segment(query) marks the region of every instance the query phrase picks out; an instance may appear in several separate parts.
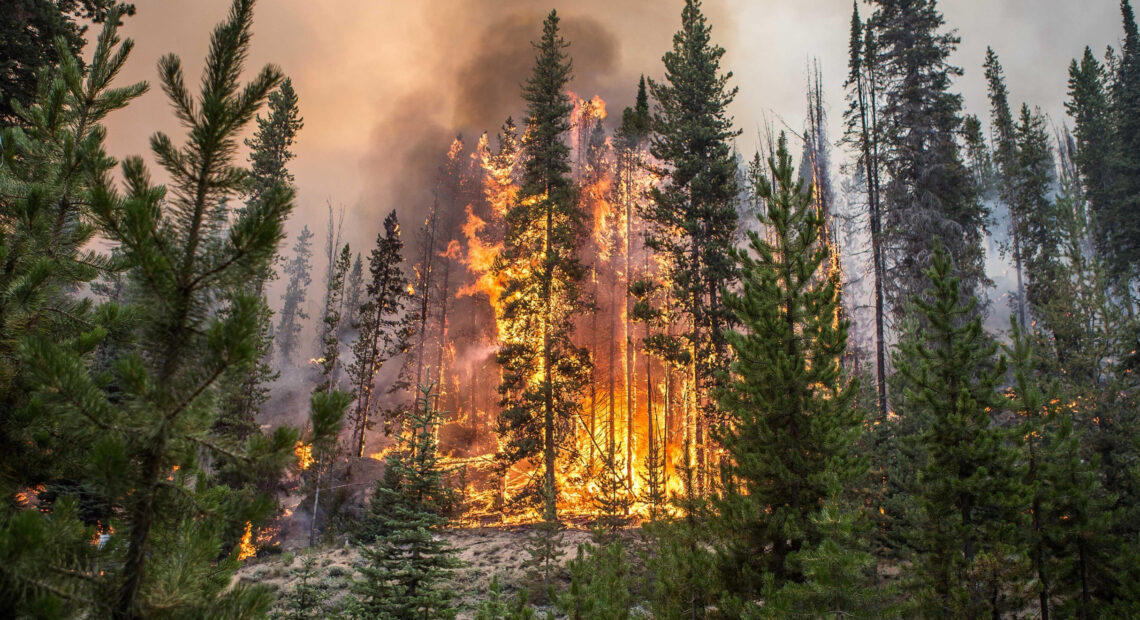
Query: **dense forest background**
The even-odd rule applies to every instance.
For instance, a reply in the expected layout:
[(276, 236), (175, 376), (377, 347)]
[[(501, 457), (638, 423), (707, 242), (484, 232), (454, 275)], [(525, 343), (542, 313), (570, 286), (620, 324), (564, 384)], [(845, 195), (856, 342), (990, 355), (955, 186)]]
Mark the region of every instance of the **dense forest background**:
[[(719, 30), (732, 11), (695, 0), (637, 23), (625, 13), (499, 11), (475, 2), (452, 14), (431, 2), (417, 12), (428, 43), (414, 52), (378, 45), (399, 86), (379, 114), (358, 108), (374, 49), (315, 79), (262, 59), (263, 14), (277, 21), (293, 13), (235, 0), (211, 31), (201, 65), (166, 53), (144, 81), (131, 82), (139, 50), (123, 33), (147, 19), (147, 7), (100, 1), (21, 1), (0, 20), (0, 402), (4, 509), (0, 516), (0, 605), (18, 617), (236, 617), (473, 618), (1130, 617), (1140, 614), (1138, 534), (1137, 263), (1140, 241), (1140, 32), (1129, 0), (1104, 9), (1118, 29), (1106, 50), (1084, 47), (1052, 68), (1064, 88), (1026, 88), (1007, 78), (1005, 58), (1024, 63), (1026, 41), (996, 35), (973, 64), (935, 0), (854, 2), (841, 29), (811, 28), (807, 42), (845, 53), (835, 68), (814, 57), (796, 68), (796, 122), (741, 98), (760, 81), (748, 64), (781, 65), (779, 53), (727, 52)], [(321, 111), (348, 100), (332, 127), (314, 130), (308, 96)], [(493, 531), (510, 557), (489, 562), (473, 551)], [(312, 134), (325, 157), (308, 164), (300, 147)], [(333, 169), (356, 151), (359, 173)], [(403, 9), (376, 8), (387, 29)], [(358, 191), (364, 197), (350, 209), (335, 201)], [(330, 47), (330, 28), (310, 43)]]

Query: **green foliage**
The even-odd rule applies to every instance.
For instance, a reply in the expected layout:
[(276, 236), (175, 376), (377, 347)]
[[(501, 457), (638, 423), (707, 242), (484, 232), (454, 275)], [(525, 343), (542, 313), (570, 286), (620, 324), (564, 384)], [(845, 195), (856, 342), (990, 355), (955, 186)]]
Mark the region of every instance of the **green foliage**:
[(492, 579), (487, 599), (477, 607), (473, 620), (532, 620), (536, 618), (535, 612), (528, 604), (528, 597), (525, 589), (519, 591), (514, 599), (510, 601), (504, 600), (502, 589), (498, 576), (496, 574)]
[(358, 617), (377, 618), (419, 619), (454, 618), (456, 611), (451, 600), (454, 594), (441, 583), (460, 565), (449, 544), (438, 538), (439, 530), (448, 523), (443, 509), (450, 504), (454, 491), (446, 486), (445, 473), (438, 461), (436, 434), (442, 415), (435, 405), (434, 385), (420, 386), (420, 408), (407, 415), (406, 432), (399, 435), (399, 446), (386, 461), (386, 468), (394, 473), (385, 477), (385, 484), (378, 485), (373, 501), (387, 505), (387, 514), (381, 514), (380, 533), (373, 541), (360, 546), (361, 557), (367, 563), (359, 569), (361, 577), (354, 586), (361, 607)]
[(0, 127), (23, 125), (26, 120), (21, 111), (31, 107), (39, 98), (45, 73), (72, 62), (81, 68), (80, 52), (86, 43), (85, 36), (89, 22), (99, 24), (112, 20), (118, 26), (122, 17), (135, 14), (135, 5), (111, 0), (14, 0), (6, 4), (4, 17), (0, 21)]
[[(160, 132), (150, 140), (156, 156), (171, 180), (168, 188), (152, 186), (141, 159), (130, 158), (122, 165), (123, 193), (112, 182), (109, 159), (101, 150), (102, 129), (96, 128), (85, 139), (88, 161), (71, 164), (83, 177), (82, 198), (56, 213), (56, 242), (72, 242), (75, 234), (90, 235), (93, 222), (103, 237), (120, 248), (121, 265), (131, 273), (132, 347), (106, 363), (107, 371), (93, 371), (86, 362), (104, 332), (96, 321), (75, 341), (46, 334), (32, 334), (18, 346), (31, 391), (27, 412), (50, 422), (56, 436), (74, 449), (74, 477), (107, 503), (115, 533), (99, 551), (99, 569), (67, 559), (52, 568), (62, 587), (38, 585), (64, 601), (71, 582), (83, 583), (80, 601), (96, 615), (120, 618), (152, 617), (158, 613), (206, 617), (240, 617), (263, 612), (271, 602), (267, 590), (228, 584), (237, 559), (229, 552), (247, 524), (260, 525), (273, 505), (268, 497), (238, 492), (217, 483), (206, 464), (224, 458), (240, 461), (253, 472), (282, 471), (291, 461), (297, 431), (284, 427), (268, 435), (252, 434), (243, 443), (217, 433), (219, 379), (230, 370), (252, 363), (257, 353), (258, 300), (246, 294), (231, 295), (241, 282), (262, 271), (274, 253), (292, 204), (292, 190), (277, 186), (260, 203), (223, 228), (225, 201), (243, 191), (247, 172), (233, 163), (239, 134), (281, 78), (279, 70), (267, 65), (247, 86), (238, 83), (251, 38), (252, 2), (237, 0), (228, 19), (215, 29), (198, 99), (186, 91), (179, 58), (170, 54), (158, 64), (164, 89), (189, 137), (183, 146)], [(111, 98), (99, 96), (125, 60), (129, 45), (116, 50), (115, 19), (108, 19), (85, 87), (70, 61), (63, 64), (59, 95), (92, 104), (95, 120), (143, 90), (142, 86), (107, 90)], [(112, 318), (118, 310), (109, 306), (98, 313)], [(89, 214), (70, 210), (78, 204), (89, 205)]]
[(997, 345), (987, 338), (975, 310), (975, 299), (962, 304), (958, 278), (952, 275), (951, 258), (938, 246), (927, 274), (934, 287), (913, 303), (927, 326), (900, 344), (895, 366), (908, 382), (900, 415), (918, 417), (918, 439), (924, 453), (911, 494), (919, 510), (917, 528), (909, 537), (917, 556), (915, 577), (924, 614), (940, 617), (1002, 612), (993, 593), (1018, 595), (1022, 589), (1023, 575), (1011, 574), (1025, 565), (1016, 537), (1022, 526), (1028, 499), (1013, 446), (1014, 436), (1007, 430), (994, 425), (993, 414), (1005, 407), (997, 391), (1005, 372), (1004, 357), (993, 363)]
[(758, 217), (768, 233), (749, 232), (749, 251), (735, 251), (743, 286), (739, 293), (726, 291), (724, 301), (746, 331), (730, 332), (727, 337), (735, 353), (731, 382), (721, 395), (721, 406), (731, 422), (719, 436), (728, 456), (721, 464), (726, 493), (715, 501), (725, 587), (744, 596), (759, 593), (762, 575), (772, 573), (778, 586), (799, 576), (786, 565), (787, 555), (820, 540), (809, 519), (825, 498), (863, 474), (868, 466), (850, 450), (859, 435), (862, 412), (853, 406), (855, 393), (845, 378), (840, 364), (847, 345), (847, 322), (839, 318), (839, 293), (836, 279), (828, 271), (828, 247), (824, 240), (821, 216), (802, 180), (796, 180), (783, 134), (768, 164), (772, 179), (760, 175), (756, 192), (766, 207)]
[(958, 139), (961, 127), (962, 96), (949, 90), (962, 71), (948, 62), (960, 39), (951, 31), (946, 30), (936, 0), (875, 0), (871, 26), (874, 37), (874, 63), (881, 88), (877, 126), (880, 132), (877, 145), (885, 175), (882, 192), (884, 258), (891, 276), (883, 282), (896, 319), (904, 316), (909, 300), (930, 286), (925, 271), (931, 260), (935, 238), (941, 238), (961, 275), (963, 294), (976, 294), (987, 282), (984, 267), (984, 223), (989, 213), (977, 198), (975, 185), (962, 159)]
[(577, 556), (566, 564), (571, 578), (569, 590), (556, 596), (557, 607), (571, 620), (626, 620), (630, 618), (633, 599), (630, 590), (632, 571), (624, 541), (615, 539), (607, 543), (578, 545)]
[(651, 543), (644, 560), (648, 575), (648, 604), (653, 617), (663, 620), (699, 620), (711, 617), (710, 609), (721, 597), (722, 586), (717, 579), (716, 563), (706, 522), (708, 514), (706, 502), (695, 495), (694, 473), (689, 458), (692, 446), (685, 444), (685, 464), (680, 469), (685, 494), (673, 500), (681, 516), (671, 519), (664, 519), (643, 525)]
[(329, 602), (332, 594), (319, 584), (320, 576), (316, 557), (311, 554), (306, 554), (302, 559), (297, 582), (283, 595), (278, 608), (272, 617), (281, 620), (317, 620), (328, 617), (330, 607)]
[(852, 618), (873, 619), (899, 617), (899, 611), (892, 606), (891, 600), (896, 594), (893, 589), (874, 583), (875, 559), (866, 550), (862, 534), (855, 525), (856, 513), (833, 502), (829, 502), (809, 518), (814, 528), (822, 534), (819, 542), (802, 548), (788, 556), (787, 561), (803, 577), (803, 581), (788, 581), (778, 587), (770, 574), (766, 576), (763, 605), (749, 609), (743, 617), (752, 619), (771, 618)]

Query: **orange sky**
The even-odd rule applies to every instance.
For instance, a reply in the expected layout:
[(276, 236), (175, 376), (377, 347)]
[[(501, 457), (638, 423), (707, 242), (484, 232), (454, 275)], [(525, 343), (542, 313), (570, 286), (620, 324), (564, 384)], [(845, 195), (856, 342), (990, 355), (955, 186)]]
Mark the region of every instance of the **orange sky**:
[[(424, 162), (445, 151), (456, 130), (463, 127), (471, 144), (480, 130), (495, 130), (507, 113), (519, 114), (518, 86), (532, 58), (525, 39), (537, 37), (542, 16), (553, 6), (565, 15), (577, 68), (574, 89), (582, 95), (599, 93), (610, 101), (612, 113), (630, 102), (638, 74), (660, 75), (660, 56), (668, 47), (679, 20), (680, 0), (581, 0), (576, 2), (524, 0), (261, 0), (257, 6), (250, 69), (274, 61), (294, 80), (305, 122), (293, 168), (299, 190), (297, 213), (289, 228), (292, 233), (304, 222), (315, 226), (320, 240), (326, 200), (349, 207), (348, 239), (356, 249), (367, 250), (385, 212), (395, 207), (407, 219), (421, 212), (426, 199), (416, 174), (431, 175)], [(822, 64), (832, 126), (838, 131), (850, 9), (849, 0), (705, 0), (715, 39), (727, 49), (726, 66), (735, 72), (740, 94), (733, 111), (744, 132), (738, 147), (750, 154), (764, 120), (801, 127), (807, 61), (815, 55)], [(940, 5), (950, 25), (957, 28), (964, 42), (952, 60), (967, 71), (959, 85), (970, 111), (985, 118), (987, 106), (980, 67), (987, 43), (995, 46), (1006, 68), (1012, 100), (1039, 105), (1061, 123), (1068, 60), (1090, 44), (1098, 53), (1121, 37), (1117, 0), (944, 0)], [(156, 81), (155, 62), (168, 51), (182, 55), (189, 83), (196, 82), (212, 26), (224, 17), (229, 0), (135, 0), (138, 11), (122, 31), (137, 44), (121, 80), (150, 80), (153, 91), (109, 121), (109, 151), (118, 156), (147, 152), (147, 138), (157, 129), (180, 135)]]

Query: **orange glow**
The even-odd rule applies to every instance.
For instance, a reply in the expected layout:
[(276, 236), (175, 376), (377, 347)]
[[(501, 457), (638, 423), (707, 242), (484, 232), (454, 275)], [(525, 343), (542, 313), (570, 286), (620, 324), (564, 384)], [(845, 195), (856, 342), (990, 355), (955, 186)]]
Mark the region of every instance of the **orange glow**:
[(298, 441), (295, 447), (294, 452), (298, 459), (298, 464), (301, 470), (306, 470), (315, 462), (315, 458), (313, 456), (313, 448), (311, 444), (306, 444), (302, 442)]
[(243, 560), (253, 556), (257, 551), (252, 539), (252, 526), (250, 522), (246, 522), (245, 529), (239, 545), (239, 549), (238, 560)]

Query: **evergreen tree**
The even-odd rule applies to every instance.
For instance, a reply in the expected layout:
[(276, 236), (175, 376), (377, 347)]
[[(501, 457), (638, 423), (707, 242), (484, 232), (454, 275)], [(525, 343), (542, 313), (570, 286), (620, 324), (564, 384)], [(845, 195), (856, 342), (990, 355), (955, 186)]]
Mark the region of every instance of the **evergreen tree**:
[[(51, 342), (51, 351), (81, 369), (84, 363), (98, 364), (104, 352), (131, 345), (133, 324), (114, 302), (96, 307), (91, 299), (72, 297), (73, 292), (101, 275), (118, 281), (125, 278), (121, 252), (108, 257), (87, 250), (100, 231), (91, 221), (91, 195), (117, 163), (104, 152), (105, 118), (148, 90), (146, 82), (112, 88), (112, 82), (128, 59), (133, 43), (118, 39), (118, 18), (114, 15), (104, 25), (86, 69), (66, 46), (59, 50), (59, 67), (44, 72), (36, 99), (16, 105), (22, 116), (18, 126), (0, 130), (0, 250), (5, 266), (0, 277), (0, 439), (5, 456), (0, 466), (0, 491), (6, 499), (0, 509), (0, 608), (17, 617), (75, 617), (94, 606), (92, 582), (83, 578), (96, 564), (100, 550), (90, 544), (96, 519), (106, 523), (112, 513), (109, 496), (89, 479), (88, 449), (59, 417), (48, 411), (33, 391), (40, 366), (21, 358), (25, 346)], [(36, 496), (35, 488), (60, 490), (55, 500), (32, 509), (20, 497)], [(18, 96), (6, 83), (0, 91)]]
[(353, 425), (350, 443), (350, 454), (355, 457), (363, 457), (366, 431), (371, 425), (369, 418), (372, 409), (375, 376), (390, 357), (404, 351), (407, 336), (397, 330), (398, 318), (409, 298), (407, 279), (403, 272), (401, 251), (403, 247), (398, 220), (394, 210), (384, 219), (384, 232), (377, 235), (376, 247), (371, 251), (369, 266), (370, 279), (365, 289), (365, 302), (358, 308), (359, 334), (352, 348), (354, 359), (348, 370), (355, 402), (351, 420)]
[(559, 34), (559, 17), (553, 10), (544, 21), (542, 38), (537, 44), (534, 71), (523, 87), (523, 97), (527, 104), (527, 121), (523, 139), (522, 184), (516, 201), (507, 208), (505, 244), (494, 271), (505, 281), (498, 318), (503, 329), (497, 359), (503, 370), (500, 390), (502, 409), (499, 420), (500, 458), (507, 467), (524, 460), (536, 464), (538, 488), (530, 490), (541, 501), (543, 518), (551, 536), (556, 528), (558, 491), (555, 473), (556, 460), (570, 432), (589, 364), (586, 352), (571, 342), (572, 316), (582, 308), (580, 284), (583, 274), (577, 251), (584, 234), (583, 217), (577, 205), (574, 186), (570, 178), (569, 149), (562, 139), (570, 127), (569, 118), (572, 106), (565, 90), (571, 76), (571, 62), (564, 50), (569, 45)]
[(331, 390), (338, 385), (338, 372), (340, 353), (340, 340), (339, 335), (344, 307), (346, 278), (352, 254), (349, 245), (345, 244), (334, 263), (325, 301), (325, 307), (322, 318), (323, 347), (320, 364), (322, 380), (317, 390)]
[(283, 271), (288, 278), (287, 287), (282, 297), (283, 305), (280, 314), (280, 319), (275, 334), (277, 350), (284, 362), (296, 364), (292, 358), (300, 343), (300, 336), (303, 326), (302, 321), (309, 319), (305, 309), (307, 289), (311, 282), (312, 232), (305, 225), (299, 234), (293, 249), (293, 256), (284, 266)]
[(1015, 125), (1008, 98), (1003, 69), (992, 48), (987, 48), (984, 66), (991, 106), (991, 117), (994, 136), (994, 160), (998, 174), (1001, 199), (1010, 211), (1010, 232), (1009, 253), (1013, 256), (1016, 280), (1016, 312), (1018, 321), (1024, 325), (1027, 321), (1023, 260), (1023, 246), (1022, 235), (1025, 229), (1022, 220), (1028, 215), (1021, 209), (1019, 152), (1015, 134)]
[(866, 620), (896, 617), (898, 612), (889, 601), (895, 592), (872, 582), (875, 559), (866, 551), (855, 523), (856, 513), (830, 501), (810, 517), (811, 526), (822, 534), (818, 542), (790, 554), (787, 561), (804, 576), (803, 582), (789, 581), (777, 588), (770, 574), (766, 580), (763, 606), (749, 608), (744, 615), (745, 619), (808, 618), (861, 618)]
[(169, 188), (154, 187), (140, 158), (127, 159), (122, 171), (126, 192), (121, 195), (106, 172), (92, 178), (91, 211), (104, 237), (123, 248), (123, 260), (136, 273), (132, 309), (138, 318), (137, 346), (114, 362), (114, 390), (103, 390), (109, 379), (91, 375), (81, 356), (59, 341), (35, 340), (24, 345), (22, 356), (34, 373), (38, 414), (53, 417), (73, 445), (84, 445), (85, 480), (111, 502), (114, 532), (101, 573), (80, 573), (92, 581), (92, 614), (117, 618), (150, 617), (159, 613), (193, 616), (236, 616), (264, 613), (271, 601), (266, 589), (228, 586), (237, 555), (225, 553), (241, 532), (263, 522), (274, 504), (266, 496), (251, 499), (215, 482), (203, 463), (227, 454), (255, 471), (280, 471), (292, 460), (297, 431), (283, 427), (266, 436), (255, 434), (241, 445), (211, 431), (218, 415), (216, 399), (218, 381), (228, 370), (251, 362), (256, 350), (256, 298), (238, 294), (227, 299), (218, 313), (219, 301), (241, 281), (261, 271), (275, 252), (292, 202), (292, 190), (278, 186), (259, 206), (242, 215), (221, 236), (215, 228), (226, 198), (241, 192), (246, 173), (232, 162), (239, 134), (282, 77), (274, 66), (266, 66), (245, 86), (238, 84), (251, 39), (252, 1), (235, 0), (228, 18), (214, 30), (198, 99), (185, 88), (180, 59), (170, 54), (158, 63), (164, 88), (189, 136), (182, 147), (160, 132), (152, 137), (152, 148), (171, 179)]
[(995, 174), (993, 160), (983, 132), (981, 121), (975, 115), (967, 115), (963, 121), (963, 137), (965, 149), (965, 163), (972, 173), (979, 195), (986, 199), (991, 198), (995, 187)]
[(888, 408), (885, 275), (883, 213), (879, 189), (881, 167), (879, 151), (879, 141), (877, 92), (880, 87), (877, 68), (877, 46), (874, 29), (861, 21), (856, 0), (853, 5), (849, 45), (848, 75), (845, 86), (849, 91), (849, 104), (844, 116), (846, 125), (845, 140), (856, 148), (866, 191), (872, 255), (871, 266), (873, 277), (873, 300), (875, 311), (875, 369), (878, 418), (881, 424), (887, 419)]
[(644, 216), (651, 226), (646, 245), (666, 257), (669, 280), (681, 308), (683, 325), (680, 337), (687, 356), (690, 401), (687, 406), (695, 428), (697, 492), (703, 495), (708, 467), (708, 430), (717, 423), (712, 392), (727, 365), (728, 354), (724, 331), (732, 325), (732, 316), (723, 303), (720, 291), (735, 280), (735, 268), (730, 252), (738, 224), (735, 207), (737, 167), (730, 142), (738, 135), (726, 110), (738, 91), (728, 85), (733, 74), (719, 72), (724, 49), (711, 42), (711, 29), (698, 0), (685, 0), (681, 28), (674, 36), (672, 49), (664, 55), (665, 81), (650, 81), (650, 91), (658, 105), (653, 121), (652, 155), (662, 164), (663, 183), (653, 188)]
[(438, 533), (447, 523), (447, 518), (441, 515), (441, 507), (448, 505), (454, 491), (446, 486), (445, 473), (440, 464), (437, 452), (436, 433), (443, 415), (435, 406), (434, 385), (419, 387), (420, 406), (417, 412), (408, 416), (405, 433), (400, 433), (398, 448), (385, 462), (398, 482), (392, 486), (380, 485), (373, 501), (381, 501), (389, 506), (390, 516), (383, 525), (384, 533), (377, 537), (374, 546), (360, 546), (360, 553), (366, 564), (360, 568), (361, 578), (354, 587), (361, 601), (361, 617), (433, 620), (439, 618), (454, 618), (457, 612), (452, 603), (453, 593), (440, 583), (460, 564), (449, 544), (438, 538)]
[(1128, 281), (1135, 277), (1136, 264), (1140, 262), (1140, 168), (1140, 32), (1129, 0), (1121, 0), (1120, 5), (1124, 30), (1124, 38), (1120, 52), (1119, 62), (1111, 90), (1112, 118), (1114, 136), (1111, 164), (1112, 200), (1108, 212), (1098, 215), (1101, 224), (1111, 237), (1112, 273)]
[(823, 235), (821, 216), (802, 180), (796, 180), (785, 138), (782, 134), (768, 163), (771, 179), (760, 176), (756, 192), (766, 206), (758, 216), (768, 235), (749, 231), (749, 251), (735, 251), (742, 283), (741, 292), (726, 292), (724, 301), (747, 332), (730, 332), (727, 337), (735, 353), (731, 382), (721, 396), (721, 407), (730, 414), (731, 426), (719, 436), (728, 456), (722, 465), (725, 495), (717, 500), (719, 528), (723, 535), (724, 582), (732, 590), (746, 595), (759, 593), (762, 574), (773, 573), (777, 585), (798, 577), (786, 564), (787, 555), (819, 540), (819, 534), (811, 528), (810, 517), (829, 494), (829, 484), (844, 486), (867, 469), (850, 451), (861, 425), (861, 413), (853, 405), (854, 390), (847, 385), (839, 363), (846, 350), (846, 321), (839, 319), (840, 303), (836, 278), (827, 273), (829, 247)]
[(514, 600), (510, 602), (503, 600), (502, 588), (497, 574), (492, 579), (487, 600), (480, 604), (475, 613), (474, 620), (533, 620), (536, 616), (532, 608), (527, 605), (526, 590), (520, 590)]
[(918, 438), (924, 451), (913, 495), (920, 510), (919, 530), (912, 532), (912, 545), (916, 550), (916, 581), (920, 584), (918, 599), (925, 615), (932, 617), (956, 617), (1003, 613), (995, 593), (1018, 593), (1017, 581), (997, 582), (996, 566), (1014, 570), (1024, 563), (1014, 541), (1028, 502), (1008, 430), (995, 426), (991, 416), (1005, 406), (997, 391), (1005, 372), (1004, 357), (994, 362), (997, 345), (985, 336), (972, 298), (963, 304), (959, 278), (952, 275), (952, 263), (948, 253), (937, 244), (928, 276), (934, 287), (913, 302), (928, 326), (900, 344), (895, 366), (908, 382), (901, 415), (921, 419)]
[(686, 443), (683, 452), (683, 463), (679, 470), (684, 491), (673, 500), (680, 517), (652, 522), (643, 526), (652, 542), (644, 563), (649, 574), (648, 601), (652, 617), (664, 620), (701, 620), (711, 617), (710, 607), (721, 600), (722, 584), (718, 581), (716, 573), (716, 559), (711, 549), (711, 540), (707, 526), (708, 511), (706, 501), (696, 494), (695, 476), (690, 458), (691, 446)]
[(624, 543), (619, 540), (612, 540), (608, 543), (580, 544), (575, 558), (569, 561), (567, 565), (571, 579), (568, 590), (557, 597), (557, 606), (571, 620), (626, 620), (632, 617), (633, 598), (630, 589), (632, 570)]
[(341, 321), (342, 330), (356, 329), (358, 327), (359, 309), (363, 302), (364, 288), (365, 288), (362, 257), (357, 252), (347, 279), (344, 308), (345, 306), (345, 314)]
[(283, 608), (272, 615), (275, 620), (317, 620), (328, 617), (330, 609), (328, 603), (332, 594), (313, 581), (318, 580), (320, 572), (317, 568), (317, 558), (311, 554), (306, 554), (303, 558), (297, 581), (283, 596)]
[(988, 213), (977, 197), (968, 169), (964, 165), (957, 140), (961, 127), (961, 96), (950, 91), (951, 83), (962, 71), (948, 62), (960, 39), (951, 32), (942, 31), (944, 20), (934, 0), (876, 0), (872, 20), (876, 43), (876, 68), (884, 85), (878, 126), (883, 130), (879, 143), (881, 160), (887, 178), (882, 189), (885, 256), (891, 275), (886, 292), (896, 318), (902, 318), (907, 302), (929, 286), (924, 271), (930, 261), (934, 238), (941, 238), (960, 273), (964, 297), (978, 292), (987, 281), (984, 271), (983, 226)]
[(1105, 257), (1113, 256), (1114, 241), (1109, 223), (1112, 198), (1112, 190), (1110, 165), (1115, 136), (1112, 129), (1110, 101), (1106, 83), (1108, 78), (1105, 68), (1096, 58), (1091, 49), (1086, 47), (1080, 62), (1073, 60), (1069, 68), (1068, 93), (1069, 99), (1064, 106), (1075, 123), (1074, 134), (1076, 149), (1073, 157), (1092, 211), (1099, 218), (1100, 224), (1094, 232), (1097, 250)]
[(113, 14), (118, 26), (123, 17), (136, 14), (134, 5), (113, 0), (15, 0), (7, 5), (4, 16), (0, 20), (0, 118), (0, 128), (23, 124), (27, 120), (21, 111), (31, 108), (39, 98), (41, 71), (60, 67), (73, 62), (80, 71), (84, 69), (81, 51), (86, 44), (85, 36), (89, 23), (101, 24), (109, 20)]
[(1017, 149), (1015, 189), (1017, 217), (1014, 224), (1020, 228), (1018, 232), (1021, 249), (1020, 253), (1026, 269), (1026, 302), (1036, 315), (1058, 292), (1054, 286), (1060, 265), (1060, 246), (1057, 232), (1061, 225), (1057, 206), (1052, 196), (1056, 179), (1054, 158), (1046, 130), (1045, 120), (1040, 111), (1031, 112), (1028, 106), (1023, 103), (1015, 130), (1015, 137)]

